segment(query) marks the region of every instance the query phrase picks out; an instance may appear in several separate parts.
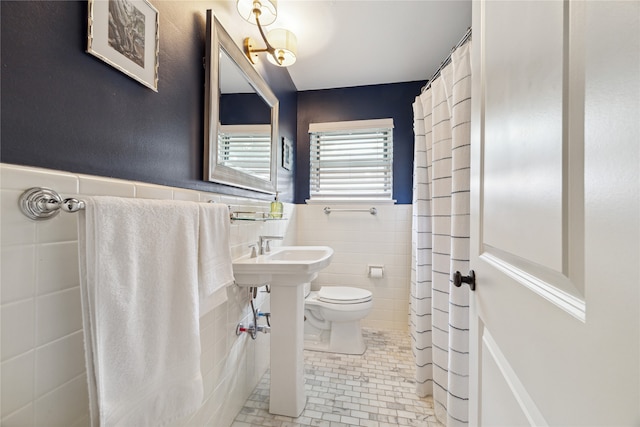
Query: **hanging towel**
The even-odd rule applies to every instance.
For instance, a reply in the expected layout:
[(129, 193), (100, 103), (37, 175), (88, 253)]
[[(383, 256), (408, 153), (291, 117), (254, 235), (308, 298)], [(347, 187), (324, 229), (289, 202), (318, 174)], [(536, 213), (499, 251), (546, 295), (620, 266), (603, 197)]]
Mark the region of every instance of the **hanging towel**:
[(86, 209), (79, 215), (79, 247), (82, 303), (91, 421), (93, 427), (126, 426), (161, 426), (194, 412), (201, 405), (203, 392), (200, 364), (200, 345), (198, 307), (198, 204), (193, 202), (164, 201), (107, 197), (86, 198)]
[(227, 300), (226, 286), (232, 284), (234, 280), (229, 240), (230, 228), (229, 212), (227, 204), (201, 203), (199, 207), (199, 276), (200, 316), (204, 315)]

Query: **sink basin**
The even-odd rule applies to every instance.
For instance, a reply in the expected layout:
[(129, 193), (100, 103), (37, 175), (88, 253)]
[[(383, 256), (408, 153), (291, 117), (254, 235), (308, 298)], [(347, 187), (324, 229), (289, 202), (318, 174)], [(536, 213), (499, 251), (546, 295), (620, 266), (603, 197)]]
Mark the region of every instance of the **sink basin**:
[(324, 246), (286, 246), (274, 248), (270, 253), (252, 258), (248, 255), (233, 261), (233, 269), (236, 284), (247, 287), (255, 287), (270, 283), (271, 289), (270, 307), (271, 315), (270, 360), (271, 374), (269, 408), (269, 413), (295, 418), (301, 416), (306, 403), (306, 395), (304, 377), (303, 333), (304, 325), (304, 284), (314, 279), (320, 271), (329, 265), (334, 252), (332, 248)]
[(309, 282), (316, 277), (318, 272), (330, 264), (334, 249), (324, 246), (285, 246), (275, 248), (269, 253), (252, 258), (248, 255), (233, 261), (233, 269), (236, 283), (241, 286), (257, 286), (269, 283), (273, 285), (295, 286), (301, 283)]

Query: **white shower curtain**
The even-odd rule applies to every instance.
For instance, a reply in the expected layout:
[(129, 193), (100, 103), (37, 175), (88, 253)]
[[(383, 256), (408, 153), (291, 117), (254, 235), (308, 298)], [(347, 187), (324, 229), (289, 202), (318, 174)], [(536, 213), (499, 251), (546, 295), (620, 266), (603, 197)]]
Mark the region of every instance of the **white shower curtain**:
[(451, 56), (451, 62), (413, 104), (415, 141), (412, 242), (413, 250), (411, 294), (411, 331), (416, 367), (417, 394), (422, 397), (433, 394), (436, 417), (448, 426), (466, 425), (468, 421), (468, 324), (468, 286), (454, 288), (451, 275), (457, 270), (467, 276), (469, 269), (469, 179), (471, 74), (468, 42), (454, 51)]

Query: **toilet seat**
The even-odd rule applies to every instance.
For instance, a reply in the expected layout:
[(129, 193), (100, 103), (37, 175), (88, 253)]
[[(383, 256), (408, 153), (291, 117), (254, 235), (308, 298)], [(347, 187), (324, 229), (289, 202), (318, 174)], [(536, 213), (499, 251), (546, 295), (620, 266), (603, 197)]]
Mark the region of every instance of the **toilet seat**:
[(372, 293), (369, 291), (364, 289), (351, 287), (331, 286), (325, 286), (320, 289), (317, 294), (317, 299), (320, 301), (335, 304), (356, 304), (371, 301), (372, 297)]

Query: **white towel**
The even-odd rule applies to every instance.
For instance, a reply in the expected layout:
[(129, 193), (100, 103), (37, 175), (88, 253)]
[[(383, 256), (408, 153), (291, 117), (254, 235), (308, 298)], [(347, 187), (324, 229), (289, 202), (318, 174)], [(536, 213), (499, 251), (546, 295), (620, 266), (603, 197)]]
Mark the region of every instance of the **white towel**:
[(232, 284), (234, 280), (229, 240), (230, 228), (229, 210), (227, 204), (201, 203), (199, 207), (200, 216), (199, 227), (199, 243), (200, 317), (227, 300), (226, 286)]
[(79, 217), (79, 246), (83, 319), (92, 426), (161, 426), (194, 412), (202, 404), (203, 391), (200, 364), (200, 343), (198, 309), (198, 227), (199, 209), (197, 203), (104, 197), (86, 198), (86, 209)]

